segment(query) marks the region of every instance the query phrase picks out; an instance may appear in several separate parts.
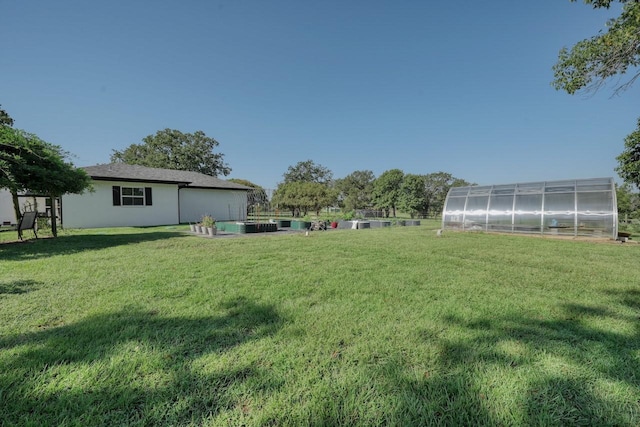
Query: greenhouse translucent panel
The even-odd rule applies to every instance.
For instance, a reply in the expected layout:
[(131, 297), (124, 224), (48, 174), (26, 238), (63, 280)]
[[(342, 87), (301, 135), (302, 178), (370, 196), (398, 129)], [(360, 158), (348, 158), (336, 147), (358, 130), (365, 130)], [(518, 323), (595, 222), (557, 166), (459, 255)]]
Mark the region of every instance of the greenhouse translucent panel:
[(518, 232), (533, 233), (541, 231), (542, 199), (542, 194), (518, 194), (516, 196), (514, 214), (514, 220), (513, 231)]
[(467, 196), (469, 189), (469, 187), (455, 187), (450, 190), (449, 195), (450, 197), (459, 196)]
[(598, 191), (596, 190), (604, 191), (611, 191), (611, 183), (604, 179), (588, 179), (590, 180), (577, 181), (577, 191), (581, 192), (584, 191)]
[(545, 187), (545, 192), (549, 193), (552, 192), (575, 192), (575, 185), (576, 187), (575, 181), (556, 181), (558, 182), (547, 183)]
[(528, 193), (539, 193), (543, 191), (544, 189), (544, 182), (536, 182), (532, 183), (528, 183), (518, 184), (516, 186), (516, 193), (521, 193), (519, 194)]
[[(488, 225), (488, 229), (499, 231), (512, 231), (514, 196), (513, 194), (509, 195), (496, 194), (495, 188), (490, 199)], [(498, 193), (502, 191), (508, 191), (504, 189), (498, 191)], [(513, 188), (511, 188), (510, 192), (513, 192)]]
[(504, 185), (494, 186), (491, 193), (492, 195), (505, 194), (514, 194), (515, 190), (515, 184), (513, 185)]
[(487, 205), (489, 198), (488, 196), (468, 196), (464, 219), (464, 229), (486, 229), (487, 213)]
[(581, 192), (577, 194), (577, 220), (578, 224), (577, 233), (580, 235), (593, 235), (606, 234), (611, 231), (609, 225), (612, 221), (612, 198), (609, 192)]
[(448, 206), (448, 210), (451, 211), (459, 212), (460, 214), (464, 213), (465, 205), (467, 198), (465, 197), (454, 197), (449, 199)]
[(475, 187), (469, 187), (469, 196), (480, 195), (487, 195), (491, 193), (492, 187), (490, 186), (479, 186)]
[[(466, 197), (449, 197), (446, 204), (447, 209), (443, 216), (443, 220), (446, 224), (446, 228), (463, 228), (464, 215), (464, 211), (466, 202)], [(465, 196), (467, 192), (465, 189)]]
[(612, 203), (613, 201), (610, 192), (577, 192), (578, 197), (577, 210), (581, 212), (597, 214), (610, 214), (613, 209)]
[(443, 228), (562, 235), (574, 235), (617, 237), (617, 208), (615, 196), (615, 186), (612, 178), (595, 178), (591, 179), (538, 182), (488, 186), (457, 187), (449, 191), (443, 212)]
[(575, 234), (575, 191), (568, 193), (559, 193), (545, 194), (544, 201), (544, 227), (551, 234)]

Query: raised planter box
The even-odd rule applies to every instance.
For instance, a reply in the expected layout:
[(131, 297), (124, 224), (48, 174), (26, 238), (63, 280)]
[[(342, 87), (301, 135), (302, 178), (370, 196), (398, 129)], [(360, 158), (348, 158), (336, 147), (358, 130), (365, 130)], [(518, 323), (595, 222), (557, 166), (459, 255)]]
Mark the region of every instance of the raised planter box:
[(277, 224), (273, 223), (245, 223), (245, 233), (252, 233), (269, 232), (273, 232), (277, 231)]
[(338, 229), (352, 229), (353, 227), (353, 221), (345, 221), (343, 220), (338, 222)]
[(371, 220), (370, 223), (370, 227), (373, 228), (390, 227), (391, 225), (391, 221), (377, 220)]
[(291, 220), (276, 220), (276, 224), (278, 228), (291, 227)]
[(227, 232), (232, 233), (244, 234), (249, 233), (272, 232), (277, 231), (277, 224), (273, 223), (266, 223), (244, 222), (218, 222), (217, 224), (218, 230)]
[(371, 228), (370, 223), (370, 221), (354, 220), (352, 221), (340, 221), (339, 220), (337, 229), (366, 229)]
[(310, 225), (311, 227), (311, 222), (307, 221), (295, 220), (291, 220), (290, 225), (291, 229), (296, 230), (304, 230), (309, 229)]

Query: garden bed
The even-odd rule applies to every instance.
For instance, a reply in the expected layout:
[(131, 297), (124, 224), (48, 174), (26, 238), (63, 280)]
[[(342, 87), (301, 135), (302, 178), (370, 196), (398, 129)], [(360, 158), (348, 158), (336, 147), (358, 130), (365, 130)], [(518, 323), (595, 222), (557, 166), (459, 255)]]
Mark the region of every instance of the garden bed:
[(276, 223), (268, 223), (246, 222), (218, 222), (218, 230), (231, 233), (243, 234), (250, 233), (277, 232), (278, 228)]

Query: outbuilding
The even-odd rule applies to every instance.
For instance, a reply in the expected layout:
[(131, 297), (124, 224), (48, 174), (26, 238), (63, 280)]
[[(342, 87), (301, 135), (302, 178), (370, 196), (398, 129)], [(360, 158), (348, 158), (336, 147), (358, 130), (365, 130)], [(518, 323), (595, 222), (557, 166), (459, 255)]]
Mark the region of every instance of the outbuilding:
[(500, 185), (454, 187), (449, 190), (443, 211), (442, 229), (471, 230), (552, 235), (585, 236), (617, 238), (618, 216), (614, 178), (592, 178), (571, 180), (535, 182)]
[(61, 200), (62, 223), (65, 228), (84, 228), (134, 226), (150, 226), (197, 222), (205, 215), (210, 215), (217, 220), (246, 220), (248, 187), (197, 172), (163, 169), (117, 163), (82, 167), (93, 180), (93, 191), (80, 194), (68, 194), (63, 196)]

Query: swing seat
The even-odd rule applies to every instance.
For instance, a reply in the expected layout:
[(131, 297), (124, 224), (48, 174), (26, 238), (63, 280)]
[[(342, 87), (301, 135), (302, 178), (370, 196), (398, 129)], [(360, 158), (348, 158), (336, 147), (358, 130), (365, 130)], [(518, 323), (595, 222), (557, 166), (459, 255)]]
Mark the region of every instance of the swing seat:
[(20, 240), (23, 240), (23, 231), (26, 230), (31, 229), (35, 235), (36, 239), (38, 238), (37, 233), (36, 227), (37, 219), (37, 212), (33, 211), (34, 212), (25, 212), (21, 218), (17, 229)]

